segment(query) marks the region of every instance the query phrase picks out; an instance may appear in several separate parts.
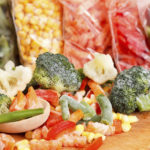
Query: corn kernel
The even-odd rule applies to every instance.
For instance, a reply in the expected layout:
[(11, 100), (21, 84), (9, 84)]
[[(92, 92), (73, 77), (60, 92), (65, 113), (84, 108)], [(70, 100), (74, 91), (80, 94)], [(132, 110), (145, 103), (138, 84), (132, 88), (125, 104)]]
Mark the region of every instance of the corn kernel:
[(15, 13), (17, 14), (15, 15), (17, 19), (22, 20), (24, 17), (24, 13), (20, 12), (19, 13)]
[(29, 141), (27, 140), (23, 140), (18, 142), (15, 144), (15, 146), (17, 149), (18, 150), (30, 150), (30, 148)]
[(129, 122), (132, 123), (138, 122), (138, 118), (135, 116), (128, 116)]
[(21, 39), (25, 39), (26, 37), (26, 32), (20, 30), (19, 32), (18, 30), (18, 35), (19, 35)]
[(83, 133), (84, 129), (84, 125), (77, 125), (76, 127), (76, 131), (78, 131), (82, 133)]
[(127, 132), (131, 130), (131, 127), (130, 123), (122, 123), (122, 128), (123, 132)]
[(56, 106), (55, 110), (59, 112), (61, 112), (61, 106), (59, 105), (57, 106)]
[(88, 141), (90, 144), (93, 140), (95, 135), (93, 134), (95, 133), (89, 133), (88, 137)]
[(25, 9), (25, 13), (33, 13), (34, 9), (33, 5), (29, 3), (27, 5), (26, 3)]
[(122, 120), (121, 118), (122, 122), (129, 122), (129, 119), (127, 115), (122, 115)]
[(113, 120), (117, 119), (117, 114), (113, 112)]
[(87, 136), (85, 137), (89, 136), (89, 132), (84, 132), (83, 131), (82, 136)]

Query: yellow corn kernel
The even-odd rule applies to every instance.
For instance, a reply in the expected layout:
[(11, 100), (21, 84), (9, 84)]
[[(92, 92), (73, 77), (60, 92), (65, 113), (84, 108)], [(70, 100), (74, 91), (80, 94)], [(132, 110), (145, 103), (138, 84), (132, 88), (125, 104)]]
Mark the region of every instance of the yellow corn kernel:
[(53, 34), (55, 38), (58, 38), (62, 36), (62, 34), (61, 30), (55, 30)]
[(42, 9), (40, 8), (35, 8), (34, 10), (34, 14), (37, 15), (37, 16), (42, 14)]
[(76, 131), (80, 131), (79, 132), (83, 133), (84, 129), (84, 125), (79, 124), (81, 125), (76, 125)]
[(28, 139), (32, 139), (32, 131), (29, 131), (25, 133), (25, 137)]
[(22, 20), (24, 17), (24, 13), (23, 12), (19, 12), (15, 14), (15, 17), (20, 20)]
[(21, 3), (25, 5), (30, 2), (27, 0), (19, 0), (19, 3)]
[(15, 14), (17, 14), (19, 12), (23, 11), (24, 7), (22, 4), (18, 4), (15, 8)]
[(117, 119), (121, 120), (122, 118), (122, 114), (118, 113), (117, 114)]
[(25, 9), (25, 13), (33, 13), (34, 12), (34, 8), (32, 4), (31, 3), (27, 3), (29, 4), (26, 4), (24, 11)]
[(127, 115), (122, 115), (121, 121), (124, 122), (129, 122), (129, 119)]
[(117, 114), (113, 112), (113, 120), (117, 119)]
[(61, 112), (61, 106), (59, 105), (58, 106), (57, 105), (55, 109), (57, 112)]
[(17, 149), (18, 150), (30, 150), (30, 148), (29, 141), (27, 140), (23, 140), (18, 142), (15, 144), (15, 146)]
[(19, 33), (18, 34), (20, 38), (21, 39), (25, 39), (27, 34), (25, 34), (27, 33), (21, 30), (17, 32)]
[(122, 123), (122, 128), (123, 132), (127, 132), (130, 131), (131, 127), (130, 123)]
[(33, 41), (32, 39), (31, 46), (33, 49), (38, 49), (39, 47), (38, 41), (37, 43), (34, 39)]
[(132, 123), (138, 122), (138, 118), (135, 116), (128, 116), (129, 122)]
[(93, 140), (95, 136), (94, 133), (90, 132), (92, 133), (89, 133), (88, 137), (88, 141), (90, 144)]
[(89, 136), (89, 132), (86, 132), (86, 131), (82, 133), (82, 136), (84, 136), (88, 137)]
[(106, 138), (106, 136), (104, 136), (104, 135), (100, 133), (96, 133), (94, 136), (95, 139), (101, 137), (102, 137), (103, 142)]
[(18, 19), (16, 19), (15, 22), (18, 28), (21, 29), (22, 28), (22, 24), (20, 20)]

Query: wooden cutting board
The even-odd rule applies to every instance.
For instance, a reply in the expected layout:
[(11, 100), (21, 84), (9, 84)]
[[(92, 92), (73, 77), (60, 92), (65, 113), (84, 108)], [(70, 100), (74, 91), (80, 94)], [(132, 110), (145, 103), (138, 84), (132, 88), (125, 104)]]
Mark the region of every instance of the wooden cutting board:
[(100, 150), (150, 150), (150, 112), (146, 112), (144, 113), (140, 113), (136, 115), (139, 119), (139, 122), (133, 124), (132, 127), (131, 131), (127, 133), (124, 133), (113, 136), (107, 137), (107, 138), (101, 147)]
[[(99, 150), (150, 150), (150, 112), (147, 112), (143, 113), (139, 113), (135, 115), (139, 118), (139, 122), (132, 124), (132, 128), (130, 132), (107, 137), (103, 144), (100, 148)], [(14, 135), (15, 139), (18, 140), (22, 139), (22, 136), (20, 135)]]

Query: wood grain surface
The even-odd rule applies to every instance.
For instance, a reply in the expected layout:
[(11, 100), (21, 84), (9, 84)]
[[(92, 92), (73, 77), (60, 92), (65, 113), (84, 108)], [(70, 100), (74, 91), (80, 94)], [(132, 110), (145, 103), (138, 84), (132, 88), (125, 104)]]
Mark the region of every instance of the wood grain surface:
[[(147, 112), (143, 113), (139, 113), (135, 115), (139, 118), (139, 122), (132, 124), (132, 128), (130, 132), (107, 137), (105, 141), (102, 146), (101, 146), (99, 150), (150, 150), (150, 112)], [(22, 139), (23, 136), (21, 135), (14, 135), (14, 136), (17, 141), (21, 139)]]

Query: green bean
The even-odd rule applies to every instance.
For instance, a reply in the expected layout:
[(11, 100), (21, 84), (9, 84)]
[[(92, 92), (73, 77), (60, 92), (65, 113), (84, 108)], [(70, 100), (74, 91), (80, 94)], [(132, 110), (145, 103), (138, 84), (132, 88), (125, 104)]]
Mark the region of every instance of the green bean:
[(83, 111), (85, 117), (83, 118), (86, 120), (87, 120), (94, 116), (96, 113), (93, 109), (93, 108), (89, 106), (85, 101), (85, 103), (83, 102), (81, 103), (75, 100), (71, 97), (66, 95), (64, 95), (60, 97), (60, 101), (62, 101), (63, 100), (68, 102), (68, 105), (69, 107), (72, 111), (81, 110)]
[(106, 124), (112, 124), (113, 123), (113, 119), (112, 106), (109, 100), (106, 96), (102, 95), (100, 95), (96, 97), (96, 101), (97, 99), (99, 106), (100, 104), (101, 112), (101, 121), (99, 122)]
[(44, 113), (44, 109), (43, 108), (39, 108), (37, 109), (33, 109), (27, 110), (17, 111), (6, 113), (0, 115), (0, 123), (13, 122), (29, 118), (34, 116), (39, 115)]
[(70, 113), (68, 105), (68, 101), (64, 100), (66, 99), (61, 99), (60, 102), (61, 107), (62, 115), (63, 120), (68, 120), (70, 116)]

